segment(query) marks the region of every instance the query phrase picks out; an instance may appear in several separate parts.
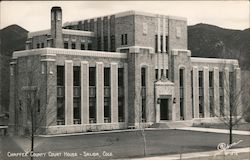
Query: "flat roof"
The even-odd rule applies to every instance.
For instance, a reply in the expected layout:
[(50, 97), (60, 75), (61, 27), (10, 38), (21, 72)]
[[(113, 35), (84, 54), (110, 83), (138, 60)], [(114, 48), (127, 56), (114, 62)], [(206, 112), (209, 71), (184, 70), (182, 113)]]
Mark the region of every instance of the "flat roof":
[(41, 48), (39, 49), (33, 49), (29, 50), (17, 51), (13, 52), (13, 54), (12, 58), (15, 59), (19, 57), (31, 56), (36, 55), (55, 55), (53, 56), (60, 55), (71, 55), (93, 57), (111, 58), (125, 59), (127, 58), (127, 54), (126, 53), (114, 52), (92, 51), (94, 50), (82, 50), (70, 49), (52, 48)]

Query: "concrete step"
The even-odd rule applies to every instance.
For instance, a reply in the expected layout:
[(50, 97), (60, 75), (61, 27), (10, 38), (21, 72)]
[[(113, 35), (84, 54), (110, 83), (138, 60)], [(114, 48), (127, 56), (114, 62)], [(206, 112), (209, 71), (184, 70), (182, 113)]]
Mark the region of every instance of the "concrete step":
[(191, 120), (188, 120), (184, 121), (162, 121), (158, 123), (153, 124), (150, 128), (170, 128), (172, 129), (185, 127), (189, 127), (193, 125), (193, 121)]

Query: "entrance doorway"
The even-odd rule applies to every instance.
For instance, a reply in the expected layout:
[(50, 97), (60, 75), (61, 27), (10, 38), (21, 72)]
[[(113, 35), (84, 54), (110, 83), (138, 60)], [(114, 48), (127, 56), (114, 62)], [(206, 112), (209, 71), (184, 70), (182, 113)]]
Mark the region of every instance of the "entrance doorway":
[(169, 112), (168, 114), (169, 110), (169, 99), (165, 98), (166, 99), (161, 99), (160, 106), (160, 120), (169, 120)]

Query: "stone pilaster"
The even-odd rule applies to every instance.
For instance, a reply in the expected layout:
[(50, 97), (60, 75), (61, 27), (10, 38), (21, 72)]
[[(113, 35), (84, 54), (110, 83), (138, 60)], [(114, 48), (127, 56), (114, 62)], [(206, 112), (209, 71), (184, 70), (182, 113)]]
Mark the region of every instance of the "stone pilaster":
[(225, 67), (223, 75), (223, 85), (224, 91), (223, 89), (224, 93), (224, 113), (225, 115), (229, 115), (229, 107), (230, 99), (229, 92), (230, 94), (229, 90), (230, 92), (229, 83), (229, 68), (227, 67)]
[(125, 117), (125, 122), (128, 123), (128, 64), (126, 63), (124, 63), (124, 103)]
[(235, 99), (237, 103), (237, 106), (234, 107), (237, 107), (236, 115), (240, 116), (240, 114), (241, 116), (243, 111), (242, 108), (242, 93), (243, 93), (241, 85), (241, 69), (238, 67), (237, 66), (234, 70), (234, 79), (235, 83), (234, 81), (235, 87), (234, 85), (235, 90), (235, 94), (237, 95), (234, 95), (238, 98)]
[(111, 80), (110, 91), (111, 95), (110, 93), (111, 99), (111, 123), (117, 123), (118, 121), (118, 64), (116, 63), (111, 63), (111, 78), (110, 76)]
[(213, 102), (214, 112), (216, 116), (220, 115), (220, 101), (219, 96), (220, 98), (219, 87), (219, 71), (218, 67), (214, 67), (213, 71), (214, 73), (213, 80), (214, 84), (213, 82), (214, 93), (213, 98), (214, 104)]
[(103, 62), (96, 62), (96, 108), (97, 106), (96, 111), (97, 111), (96, 113), (97, 123), (104, 123), (104, 66)]
[(89, 63), (86, 61), (81, 61), (81, 124), (88, 124), (89, 122)]
[(14, 61), (10, 63), (10, 87), (9, 94), (10, 98), (9, 107), (9, 131), (10, 135), (11, 135), (15, 134), (15, 128), (17, 132), (17, 128), (16, 124), (17, 120), (16, 117), (19, 117), (15, 115), (19, 114), (17, 112), (17, 107), (15, 107), (15, 102), (17, 101), (16, 96), (16, 86), (15, 79), (17, 79), (16, 64), (17, 62)]
[(71, 60), (65, 60), (65, 124), (68, 125), (72, 125), (73, 123), (73, 61)]
[(199, 83), (198, 68), (197, 66), (193, 66), (193, 106), (194, 118), (199, 118)]
[(209, 71), (208, 67), (203, 67), (203, 94), (204, 98), (203, 96), (204, 102), (204, 117), (210, 117), (210, 113), (209, 100)]

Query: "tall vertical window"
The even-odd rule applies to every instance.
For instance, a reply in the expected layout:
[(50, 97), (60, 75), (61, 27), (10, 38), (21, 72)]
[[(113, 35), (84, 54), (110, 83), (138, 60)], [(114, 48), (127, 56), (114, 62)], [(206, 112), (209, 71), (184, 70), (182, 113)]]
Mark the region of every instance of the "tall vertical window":
[(111, 110), (110, 106), (111, 108), (110, 103), (110, 68), (106, 68), (105, 66), (104, 71), (104, 122), (107, 123), (111, 122)]
[(234, 76), (233, 72), (229, 72), (229, 90), (228, 88), (229, 92), (228, 90), (229, 94), (229, 106), (230, 104), (229, 108), (230, 106), (229, 110), (230, 108), (229, 112), (229, 114), (231, 110), (231, 114), (234, 116), (238, 115), (237, 114), (236, 112), (237, 112), (236, 108), (238, 107), (237, 102), (239, 101), (237, 97), (239, 96), (238, 94), (240, 93), (236, 93), (234, 89), (235, 89), (234, 86)]
[(40, 48), (40, 43), (37, 43), (37, 48)]
[(192, 106), (192, 118), (194, 118), (194, 100), (193, 87), (194, 83), (193, 85), (193, 70), (191, 70), (191, 92)]
[(184, 69), (180, 69), (179, 72), (179, 79), (180, 93), (180, 120), (184, 120)]
[(146, 68), (141, 68), (141, 93), (142, 97), (141, 106), (141, 120), (142, 122), (146, 122)]
[(219, 86), (220, 100), (220, 116), (224, 116), (224, 83), (223, 85), (224, 81), (223, 72), (220, 71), (219, 74)]
[(41, 43), (41, 48), (44, 48), (44, 43)]
[(209, 71), (209, 98), (210, 112), (210, 117), (214, 117), (214, 105), (213, 101), (214, 99), (213, 100), (214, 95), (214, 91), (213, 84), (214, 83), (213, 78), (214, 76), (212, 71)]
[(80, 95), (81, 97), (80, 90), (81, 90), (80, 87), (80, 66), (74, 66), (73, 69), (73, 78), (74, 92), (73, 97), (74, 95), (73, 101), (74, 123), (75, 124), (80, 124), (81, 122), (81, 99)]
[(96, 123), (96, 86), (95, 88), (96, 84), (96, 67), (89, 67), (89, 122), (92, 123)]
[(64, 125), (65, 123), (65, 102), (64, 85), (64, 66), (57, 66), (57, 125)]
[(112, 52), (115, 52), (115, 35), (111, 35), (110, 38), (110, 48)]
[(160, 41), (160, 45), (161, 53), (163, 53), (163, 36), (161, 34)]
[(165, 48), (167, 53), (168, 49), (168, 36), (165, 37), (166, 41), (165, 43), (167, 44), (165, 46), (167, 47)]
[(101, 43), (101, 37), (99, 35), (97, 38), (97, 50), (100, 51), (102, 50), (101, 45), (102, 41)]
[(203, 88), (203, 71), (199, 71), (199, 116), (200, 118), (204, 118), (204, 103)]
[(125, 118), (124, 120), (125, 117), (124, 112), (124, 69), (122, 68), (118, 68), (118, 121), (120, 122), (124, 122)]
[(158, 53), (158, 35), (155, 35), (155, 53)]
[(158, 80), (158, 69), (155, 69), (155, 80)]
[(104, 36), (104, 51), (108, 51), (108, 36)]

